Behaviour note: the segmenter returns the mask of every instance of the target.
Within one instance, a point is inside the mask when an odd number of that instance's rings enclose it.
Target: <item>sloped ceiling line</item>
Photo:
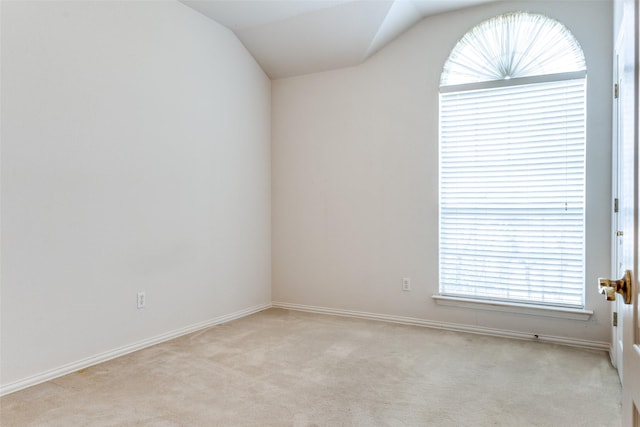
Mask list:
[[[488,2],[493,0],[247,0],[181,0],[179,1],[232,30],[249,51],[271,79],[276,79],[357,65],[373,54],[424,17],[443,12]]]

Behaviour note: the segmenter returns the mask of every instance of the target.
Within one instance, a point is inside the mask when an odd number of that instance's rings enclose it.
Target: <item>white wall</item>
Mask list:
[[[1,384],[6,385],[99,354],[227,314],[270,303],[270,81],[232,33],[179,2],[1,2],[2,115],[2,227]],[[136,292],[146,290],[147,308],[136,310]]]
[[[272,268],[273,298],[275,302],[360,311],[603,342],[609,341],[610,307],[596,291],[596,277],[609,275],[611,91],[612,3],[607,1],[537,2],[502,2],[426,18],[359,67],[273,81],[272,88]],[[442,67],[453,46],[474,25],[500,13],[521,10],[544,13],[566,24],[584,48],[588,69],[588,86],[586,307],[596,312],[590,321],[557,319],[439,306],[431,298],[438,293],[438,86]],[[412,277],[413,292],[401,292],[401,277]]]

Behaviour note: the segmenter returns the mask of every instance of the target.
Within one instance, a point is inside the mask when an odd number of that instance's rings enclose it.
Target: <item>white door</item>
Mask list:
[[[640,121],[638,117],[640,101],[638,79],[638,50],[640,46],[638,38],[638,7],[637,0],[625,0],[620,57],[620,82],[619,123],[620,127],[618,152],[620,157],[616,176],[619,192],[618,228],[623,233],[620,260],[623,269],[631,272],[629,303],[618,302],[618,322],[622,327],[622,357],[616,359],[622,362],[618,367],[621,371],[623,391],[623,427],[640,427],[640,335],[638,281],[640,249],[638,245],[638,227],[639,213],[638,180],[639,162],[637,157],[640,153],[638,146]],[[617,300],[624,299],[619,293]]]
[[[611,275],[618,278],[623,276],[625,272],[623,262],[623,232],[618,221],[619,202],[621,189],[618,174],[621,167],[622,156],[620,152],[621,147],[622,129],[621,111],[619,89],[621,82],[621,75],[623,54],[622,50],[623,32],[617,36],[614,54],[614,94],[613,115],[612,154],[613,160],[612,169],[613,173],[612,180],[612,256]],[[622,320],[618,321],[618,315],[621,311],[620,305],[625,303],[618,297],[612,305],[612,342],[610,352],[612,365],[617,368],[620,379],[622,383],[622,349],[623,325]]]

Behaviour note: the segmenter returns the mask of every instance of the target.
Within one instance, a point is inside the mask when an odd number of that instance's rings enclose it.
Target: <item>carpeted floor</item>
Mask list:
[[[472,335],[380,322],[271,309],[254,315],[161,344],[4,397],[0,399],[0,425],[5,426],[409,426],[620,426],[620,384],[606,354],[549,344]]]

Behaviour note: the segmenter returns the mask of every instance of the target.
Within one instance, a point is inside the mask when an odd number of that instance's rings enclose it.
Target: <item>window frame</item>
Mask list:
[[[586,273],[586,244],[586,223],[583,219],[586,215],[586,144],[586,130],[587,126],[586,113],[587,104],[586,87],[586,62],[583,70],[571,71],[552,74],[542,74],[508,79],[482,81],[450,85],[441,84],[439,93],[439,97],[444,94],[482,89],[517,86],[548,82],[556,82],[568,80],[584,79],[585,91],[583,106],[585,110],[584,131],[584,147],[582,189],[582,213],[583,217],[582,230],[582,269],[581,304],[550,304],[538,301],[528,301],[504,299],[484,298],[477,298],[443,292],[443,283],[439,272],[439,295],[433,296],[437,303],[444,305],[469,306],[500,311],[508,311],[525,312],[546,316],[559,317],[588,319],[592,312],[585,309],[586,289],[585,277]],[[442,229],[442,207],[441,203],[442,181],[442,148],[439,152],[439,210],[438,217],[440,234]],[[439,235],[439,271],[442,270],[441,246],[443,238]],[[440,98],[438,125],[441,132],[442,120],[442,101]],[[442,144],[442,135],[439,131],[439,144]],[[548,17],[550,22],[559,23]],[[571,33],[567,31],[568,37],[573,37]],[[441,82],[445,80],[443,71]],[[576,46],[582,52],[576,40]],[[456,52],[457,44],[452,53]]]

